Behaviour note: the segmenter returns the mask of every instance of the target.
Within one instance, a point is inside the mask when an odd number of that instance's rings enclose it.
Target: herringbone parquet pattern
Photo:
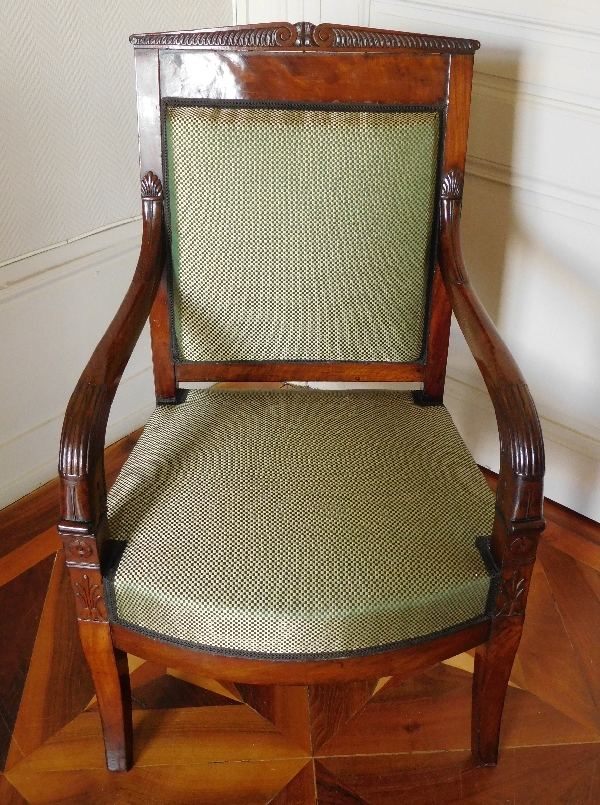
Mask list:
[[[469,753],[471,657],[464,654],[410,681],[396,685],[393,678],[327,689],[255,687],[190,677],[171,669],[130,657],[135,711],[135,767],[126,775],[112,775],[105,770],[99,719],[89,673],[81,652],[63,558],[52,522],[55,515],[55,488],[51,485],[0,514],[0,598],[0,624],[3,658],[0,674],[0,759],[6,768],[0,780],[1,805],[193,805],[267,805],[397,805],[448,805],[452,803],[475,805],[596,805],[600,797],[600,526],[550,503],[546,512],[550,521],[541,546],[533,580],[524,637],[514,669],[503,723],[500,763],[496,769],[473,769]],[[132,445],[132,438],[110,448],[107,463],[113,477]]]

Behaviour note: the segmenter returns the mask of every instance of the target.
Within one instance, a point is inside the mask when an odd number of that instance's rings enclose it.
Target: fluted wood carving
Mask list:
[[[499,421],[499,432],[502,452],[509,457],[510,465],[514,472],[529,478],[540,477],[544,475],[545,459],[543,438],[538,416],[527,386],[521,382],[498,389],[497,394],[498,404],[504,414]]]

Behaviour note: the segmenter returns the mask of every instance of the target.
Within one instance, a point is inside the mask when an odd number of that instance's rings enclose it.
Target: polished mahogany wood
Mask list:
[[[222,381],[248,382],[295,381],[338,381],[355,382],[359,381],[382,382],[421,382],[424,377],[424,365],[419,363],[402,364],[398,363],[310,362],[248,362],[198,363],[176,363],[176,377],[179,382]]]
[[[409,678],[450,657],[473,648],[486,640],[490,630],[490,621],[483,621],[450,635],[404,648],[386,652],[346,658],[315,661],[279,661],[259,659],[234,658],[197,651],[157,641],[126,628],[119,624],[111,624],[114,645],[128,653],[143,657],[159,664],[208,677],[252,684],[279,685],[336,684],[384,676],[393,676],[403,679]]]
[[[423,378],[423,389],[419,399],[424,404],[436,403],[443,404],[447,359],[450,333],[451,307],[439,267],[436,263],[431,292],[430,317],[426,345],[426,361]]]
[[[526,603],[539,537],[544,528],[543,507],[544,450],[541,429],[535,406],[520,370],[470,284],[460,249],[459,225],[463,183],[463,171],[455,166],[445,174],[442,185],[440,242],[439,257],[442,274],[454,313],[483,376],[495,409],[500,439],[500,472],[496,494],[496,511],[492,536],[492,553],[501,575],[490,637],[486,645],[479,648],[476,657],[473,692],[473,746],[476,759],[483,765],[496,765],[501,716],[510,673],[521,636]]]
[[[87,523],[94,529],[104,516],[106,503],[106,487],[103,462],[106,427],[110,408],[123,372],[148,316],[157,291],[161,275],[163,250],[162,189],[159,180],[149,172],[142,184],[143,211],[143,228],[141,252],[132,282],[118,311],[83,372],[67,406],[61,440],[59,459],[59,473],[61,480],[61,519],[67,528],[69,523]]]
[[[177,384],[176,373],[172,355],[169,316],[169,302],[167,284],[167,273],[170,266],[166,263],[162,274],[160,283],[150,314],[151,343],[156,397],[162,401],[176,401]]]
[[[388,104],[441,104],[446,98],[449,57],[444,55],[421,55],[417,57],[400,52],[382,53],[336,53],[334,57],[323,53],[269,53],[197,52],[189,51],[162,51],[160,55],[161,98],[199,98],[289,101],[313,103]]]
[[[107,765],[109,771],[127,772],[133,762],[133,737],[132,704],[127,654],[113,646],[109,625],[105,623],[80,622],[79,631],[82,644],[92,675],[97,696],[102,724]]]

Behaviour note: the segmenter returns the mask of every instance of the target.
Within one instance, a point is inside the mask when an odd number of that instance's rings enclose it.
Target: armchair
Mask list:
[[[109,770],[126,771],[134,761],[127,653],[201,675],[248,685],[309,685],[312,690],[390,675],[407,679],[446,658],[476,647],[471,744],[478,764],[496,764],[502,710],[512,663],[519,643],[542,518],[543,441],[534,405],[521,374],[470,285],[460,252],[459,227],[475,41],[328,25],[274,23],[255,26],[135,36],[143,227],[142,251],[130,289],[71,396],[65,417],[60,454],[62,538],[76,603],[80,635],[96,688]],[[480,367],[495,409],[500,437],[500,477],[495,501],[442,404],[452,310]],[[148,316],[151,329],[157,408],[108,497],[102,461],[107,418],[121,376]],[[300,388],[189,391],[183,385],[201,381],[265,382],[295,380],[420,382],[421,391],[328,391]]]

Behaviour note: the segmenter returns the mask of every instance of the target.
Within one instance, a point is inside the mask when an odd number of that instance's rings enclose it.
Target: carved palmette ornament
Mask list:
[[[497,605],[496,616],[513,617],[519,616],[524,613],[526,580],[521,574],[520,569],[516,569],[508,579],[502,579]]]
[[[83,572],[74,577],[72,573],[73,588],[76,600],[78,619],[82,621],[101,622],[107,622],[108,620],[103,596],[101,576],[92,572]]]
[[[162,198],[163,190],[160,179],[152,171],[148,171],[141,180],[141,195],[143,199],[158,199]]]
[[[458,200],[462,199],[464,180],[464,174],[457,168],[452,168],[443,176],[441,191],[441,198],[447,200]]]

